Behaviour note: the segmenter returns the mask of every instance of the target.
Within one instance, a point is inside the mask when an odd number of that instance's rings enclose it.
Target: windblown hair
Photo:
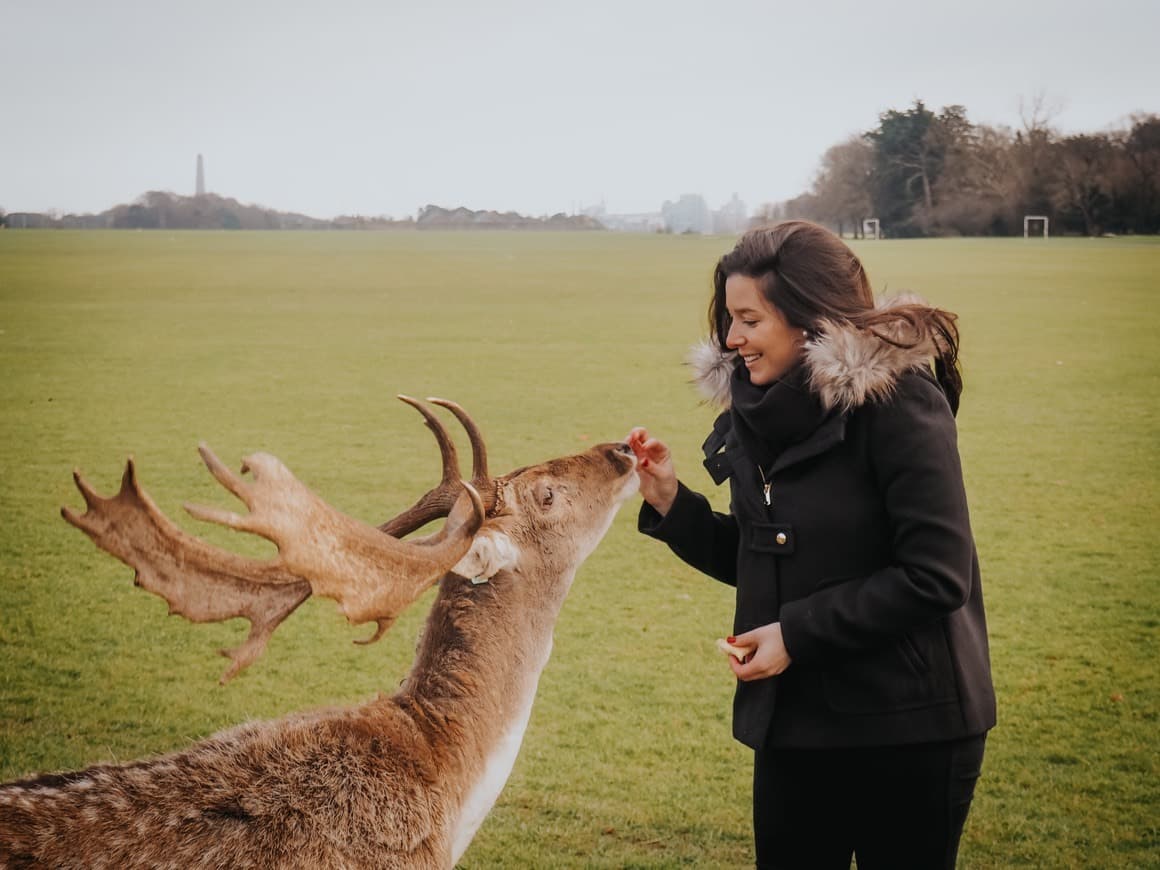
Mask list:
[[[932,346],[935,375],[953,411],[957,411],[963,384],[958,359],[959,335],[954,314],[909,297],[887,306],[876,306],[869,280],[859,259],[841,239],[823,227],[806,221],[792,220],[754,228],[743,235],[732,250],[719,259],[713,277],[714,291],[708,313],[711,336],[723,352],[728,350],[726,342],[732,319],[726,307],[725,284],[729,276],[739,274],[757,280],[765,299],[781,313],[792,327],[807,330],[813,338],[834,325],[864,331],[886,344],[907,350],[924,345]]]

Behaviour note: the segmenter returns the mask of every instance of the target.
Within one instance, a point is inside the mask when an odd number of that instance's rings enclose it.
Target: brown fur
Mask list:
[[[131,867],[444,868],[452,865],[454,830],[465,799],[537,681],[549,654],[554,623],[577,567],[599,541],[621,501],[635,488],[635,464],[625,444],[604,444],[579,455],[524,469],[499,480],[503,504],[476,537],[505,536],[516,545],[517,557],[480,584],[451,572],[442,577],[412,669],[397,692],[352,709],[322,710],[231,728],[174,754],[124,765],[107,765],[0,786],[0,867]],[[473,559],[474,549],[456,569]]]

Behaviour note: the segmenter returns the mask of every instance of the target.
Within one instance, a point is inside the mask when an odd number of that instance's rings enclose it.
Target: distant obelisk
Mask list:
[[[196,196],[204,196],[206,192],[205,184],[203,156],[199,153],[197,156],[196,183]]]

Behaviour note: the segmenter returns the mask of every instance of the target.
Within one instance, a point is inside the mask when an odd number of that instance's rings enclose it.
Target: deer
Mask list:
[[[421,402],[399,396],[420,411],[440,446],[442,480],[407,510],[377,528],[348,517],[318,498],[272,455],[246,456],[238,477],[203,444],[198,450],[211,474],[250,510],[245,514],[186,504],[193,517],[274,540],[279,554],[269,561],[250,560],[186,534],[162,514],[140,484],[131,459],[117,495],[105,499],[73,472],[87,509],[82,515],[64,507],[63,517],[136,572],[135,583],[169,601],[171,610],[197,623],[243,616],[252,624],[244,644],[228,651],[227,682],[256,661],[274,629],[311,594],[333,598],[352,624],[375,622],[374,642],[425,589],[438,585],[409,671],[394,692],[352,707],[313,710],[228,728],[181,750],[133,762],[39,775],[0,785],[0,867],[129,867],[450,868],[459,861],[506,784],[528,725],[540,676],[550,657],[555,623],[578,567],[604,537],[620,505],[638,489],[637,462],[627,442],[600,443],[583,452],[489,477],[484,441],[472,419],[453,401],[427,399],[454,413],[468,433],[473,456],[471,481],[463,480],[453,442],[437,416]],[[434,535],[403,539],[440,517],[445,522]]]

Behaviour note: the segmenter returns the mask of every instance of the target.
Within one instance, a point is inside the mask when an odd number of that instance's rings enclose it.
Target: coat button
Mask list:
[[[778,532],[775,537],[775,540],[778,545],[785,545],[788,539],[786,534],[783,532]]]

